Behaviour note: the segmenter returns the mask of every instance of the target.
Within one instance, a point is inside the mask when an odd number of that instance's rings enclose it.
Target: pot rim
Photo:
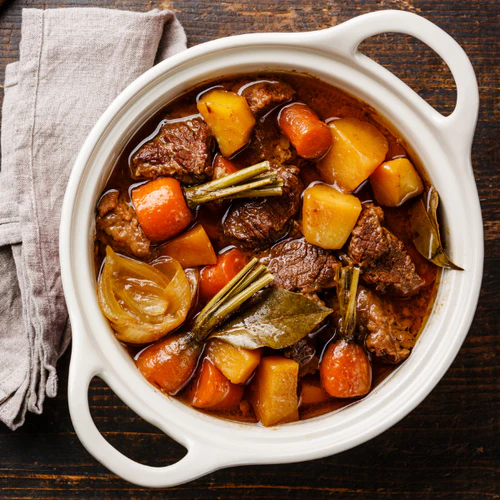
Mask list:
[[[171,486],[185,482],[222,467],[243,464],[292,462],[323,457],[351,448],[381,433],[409,413],[437,384],[455,357],[466,335],[475,311],[482,276],[483,244],[481,213],[470,160],[470,153],[478,105],[477,86],[473,70],[464,52],[447,34],[421,17],[400,11],[381,11],[359,17],[330,29],[306,33],[241,35],[200,45],[170,58],[151,69],[123,91],[101,117],[87,139],[77,159],[69,181],[62,212],[60,235],[60,254],[63,284],[73,329],[73,345],[68,394],[71,415],[75,429],[84,446],[103,464],[129,481],[146,486]],[[228,68],[243,68],[264,60],[283,68],[309,67],[314,62],[325,62],[339,71],[341,76],[332,76],[332,69],[320,67],[313,74],[328,82],[343,80],[345,90],[370,104],[399,128],[402,135],[417,151],[431,178],[442,193],[446,224],[453,230],[450,236],[451,248],[467,265],[464,273],[444,272],[435,305],[424,332],[441,332],[450,342],[445,350],[439,338],[422,335],[408,360],[363,400],[347,408],[311,419],[270,429],[226,421],[203,414],[163,395],[145,381],[116,341],[106,321],[96,308],[95,287],[91,290],[91,231],[83,232],[82,227],[91,228],[96,197],[109,172],[111,138],[124,143],[134,132],[129,124],[126,132],[119,129],[134,113],[151,116],[153,107],[159,105],[158,96],[179,93],[180,86],[191,87],[189,78],[201,81],[199,67],[204,75],[214,75]],[[423,40],[444,58],[455,77],[458,94],[457,107],[450,117],[443,117],[391,73],[357,51],[357,47],[364,38],[385,31],[405,32]],[[188,454],[177,464],[159,468],[143,466],[125,457],[107,443],[96,428],[89,413],[87,394],[89,382],[96,375],[102,377],[117,395],[137,413],[188,448]],[[348,77],[357,78],[349,88]],[[139,112],[141,102],[150,104]],[[359,87],[367,83],[366,92]],[[156,91],[157,102],[151,97]]]

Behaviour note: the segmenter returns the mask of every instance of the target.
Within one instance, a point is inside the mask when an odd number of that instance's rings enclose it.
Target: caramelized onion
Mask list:
[[[189,282],[180,264],[174,259],[163,257],[152,265],[118,255],[108,246],[106,250],[106,259],[98,283],[98,299],[101,309],[112,325],[118,339],[126,343],[143,344],[156,341],[182,324],[186,318],[191,302],[192,294]]]

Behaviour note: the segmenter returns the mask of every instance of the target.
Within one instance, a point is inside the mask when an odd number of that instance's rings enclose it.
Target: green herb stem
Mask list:
[[[258,262],[258,258],[253,258],[244,268],[211,299],[205,306],[199,314],[196,319],[194,326],[197,327],[197,325],[202,324],[206,318],[217,306],[225,297],[232,289],[236,284],[242,280],[257,266]]]
[[[255,181],[248,183],[230,187],[211,192],[197,194],[191,197],[190,203],[195,205],[194,206],[226,198],[234,198],[235,196],[244,197],[247,191],[255,191],[261,187],[274,187],[281,188],[282,182],[278,178],[276,174],[275,176]]]
[[[263,189],[273,189],[271,196],[280,195],[283,182],[275,172],[269,173],[270,169],[270,162],[265,161],[246,168],[221,178],[201,185],[184,188],[184,194],[188,205],[191,209],[200,204],[225,198],[244,197],[246,192],[251,192],[252,197],[268,196],[268,192]]]
[[[274,278],[268,271],[267,273],[229,300],[224,302],[214,313],[210,315],[204,326],[204,331],[208,334],[216,327],[220,325],[230,314],[236,310],[248,299],[257,292],[272,282]]]
[[[219,325],[233,312],[238,308],[255,293],[269,284],[274,279],[265,266],[259,263],[257,259],[253,258],[232,280],[209,301],[196,318],[192,328],[192,332],[194,336],[198,341],[202,341],[213,329]]]
[[[245,288],[268,272],[267,267],[259,263],[255,268],[242,279],[238,283],[238,284],[231,289],[230,297],[236,295],[245,289]]]
[[[277,187],[270,187],[258,189],[254,189],[235,194],[231,196],[231,199],[250,198],[265,197],[280,196],[283,194],[282,187],[282,183]]]
[[[244,168],[234,173],[206,183],[202,185],[203,191],[212,191],[239,184],[248,180],[248,179],[256,177],[270,171],[270,165],[269,161],[264,161],[252,166]]]
[[[360,271],[358,267],[350,266],[341,268],[340,277],[340,282],[337,291],[341,316],[342,320],[340,330],[340,336],[349,340],[353,338],[354,336],[356,325],[356,313],[357,293]]]

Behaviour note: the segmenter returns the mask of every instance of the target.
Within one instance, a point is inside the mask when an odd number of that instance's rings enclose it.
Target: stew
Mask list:
[[[227,78],[202,84],[175,99],[139,129],[118,159],[96,208],[95,252],[99,303],[117,337],[129,351],[145,378],[164,392],[196,408],[221,417],[273,426],[335,410],[365,396],[409,355],[433,305],[440,267],[455,268],[442,249],[437,218],[438,197],[417,160],[375,110],[340,90],[307,75],[278,73]]]

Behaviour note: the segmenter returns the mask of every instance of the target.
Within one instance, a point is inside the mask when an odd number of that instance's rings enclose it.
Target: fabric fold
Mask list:
[[[69,343],[70,337],[59,267],[58,236],[61,207],[66,185],[76,155],[95,122],[115,97],[130,83],[153,65],[155,61],[186,48],[186,38],[183,30],[173,13],[164,10],[138,13],[96,8],[43,9],[24,9],[19,61],[8,66],[6,72],[1,143],[2,157],[0,176],[0,294],[7,299],[0,307],[0,317],[7,327],[0,331],[0,420],[13,429],[23,424],[26,411],[41,413],[45,396],[53,397],[57,392],[56,362]]]

